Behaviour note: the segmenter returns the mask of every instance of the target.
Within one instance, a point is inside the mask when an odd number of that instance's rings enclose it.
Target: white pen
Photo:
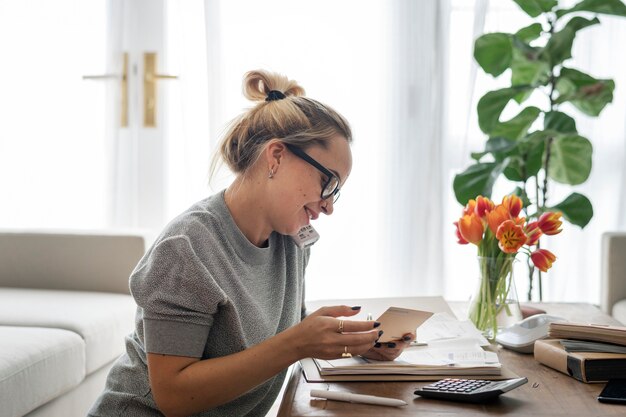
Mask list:
[[[344,392],[321,390],[311,390],[310,395],[314,397],[322,398],[332,400],[342,401],[356,403],[372,404],[376,405],[391,406],[407,406],[406,402],[402,400],[392,398],[382,397]]]

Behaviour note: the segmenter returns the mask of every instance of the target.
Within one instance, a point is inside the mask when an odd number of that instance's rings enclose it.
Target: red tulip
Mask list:
[[[478,245],[481,240],[483,236],[484,228],[483,224],[479,217],[474,213],[467,215],[465,215],[459,219],[458,226],[459,231],[462,237],[468,242]]]
[[[467,204],[464,208],[462,212],[462,216],[465,215],[469,215],[475,212],[476,202],[474,199],[470,199]]]
[[[527,236],[525,235],[522,227],[515,224],[513,220],[506,220],[499,226],[495,237],[498,239],[499,243],[498,245],[503,252],[508,253],[515,253],[527,242]]]
[[[487,222],[491,230],[494,235],[496,234],[499,227],[503,222],[510,219],[510,215],[507,209],[503,205],[498,205],[494,210],[487,212],[486,217]]]
[[[545,235],[555,235],[561,232],[563,229],[559,229],[562,224],[563,223],[559,220],[563,213],[557,212],[546,212],[539,217],[538,223],[539,227]]]
[[[538,249],[537,251],[533,252],[530,256],[533,263],[540,271],[545,272],[551,267],[553,263],[556,259],[556,256],[551,252],[546,249]]]
[[[486,213],[487,212],[491,211],[494,209],[495,205],[491,200],[487,198],[482,196],[478,196],[476,200],[475,212],[480,218],[484,218]]]
[[[542,232],[538,225],[538,222],[532,222],[527,224],[525,232],[528,237],[526,244],[530,246],[536,245],[543,233]]]
[[[522,200],[518,196],[514,195],[505,196],[502,201],[502,205],[507,208],[510,214],[513,218],[518,216],[521,211],[523,207]]]
[[[453,224],[455,225],[456,231],[456,236],[458,240],[458,242],[456,243],[463,244],[468,244],[469,242],[465,240],[461,234],[459,229],[458,222],[454,222]]]

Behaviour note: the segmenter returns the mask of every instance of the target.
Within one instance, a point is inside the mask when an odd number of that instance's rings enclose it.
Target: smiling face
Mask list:
[[[329,178],[317,168],[292,152],[279,142],[275,142],[266,149],[267,160],[274,172],[274,176],[270,181],[271,207],[268,214],[272,229],[282,234],[292,235],[312,220],[317,219],[320,214],[331,215],[334,209],[332,196],[325,200],[321,198],[322,190]],[[339,134],[326,142],[326,148],[319,145],[311,146],[304,150],[308,155],[339,178],[341,188],[350,174],[352,163],[352,158],[349,143]]]

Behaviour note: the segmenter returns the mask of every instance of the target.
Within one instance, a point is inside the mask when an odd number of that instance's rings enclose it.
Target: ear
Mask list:
[[[275,175],[278,171],[286,150],[285,144],[276,139],[271,139],[268,143],[264,151],[264,156],[269,170],[272,170]]]

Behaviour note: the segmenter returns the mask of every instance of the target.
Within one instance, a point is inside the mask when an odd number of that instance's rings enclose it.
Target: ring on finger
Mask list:
[[[338,332],[341,333],[343,332],[344,326],[344,322],[345,321],[341,320],[339,322]]]

